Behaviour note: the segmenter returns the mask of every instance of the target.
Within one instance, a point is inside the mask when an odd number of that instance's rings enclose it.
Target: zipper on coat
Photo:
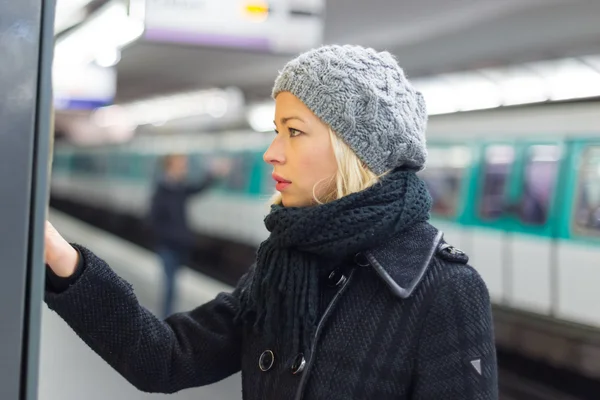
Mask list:
[[[303,396],[305,387],[311,370],[314,363],[314,356],[316,352],[317,343],[322,329],[325,322],[337,302],[348,286],[354,274],[354,270],[352,270],[349,275],[347,280],[343,283],[341,288],[330,302],[319,322],[315,333],[305,372],[303,374],[298,388],[296,393],[295,400],[301,400]]]

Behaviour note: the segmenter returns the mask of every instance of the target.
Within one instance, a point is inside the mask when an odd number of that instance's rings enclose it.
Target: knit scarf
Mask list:
[[[271,235],[258,247],[255,271],[246,290],[242,292],[239,318],[250,324],[271,343],[278,339],[291,346],[294,355],[299,351],[308,354],[318,324],[319,300],[319,277],[324,275],[331,266],[331,261],[353,256],[357,253],[374,247],[414,224],[428,220],[431,202],[425,183],[417,177],[414,171],[396,170],[386,175],[376,184],[364,190],[325,204],[305,207],[285,207],[274,204],[264,222]]]

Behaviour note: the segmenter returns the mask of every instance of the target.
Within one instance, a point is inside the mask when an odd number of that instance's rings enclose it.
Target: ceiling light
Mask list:
[[[428,113],[432,115],[516,105],[594,97],[600,96],[600,56],[588,56],[579,58],[568,58],[515,65],[433,76],[414,80],[413,84],[425,97]]]
[[[92,0],[59,0],[56,2],[54,26],[54,32],[59,33],[80,22],[87,16],[84,9]]]
[[[155,124],[164,124],[169,121],[196,116],[209,116],[213,118],[223,118],[229,113],[235,112],[244,104],[243,94],[240,89],[234,87],[225,89],[213,89],[182,93],[175,94],[136,101],[131,103],[121,105],[130,118],[136,125]]]
[[[143,34],[144,28],[143,21],[128,17],[127,6],[123,3],[113,1],[105,6],[80,27],[57,42],[55,49],[55,58],[61,62],[65,60],[72,62],[86,63],[94,60],[99,49],[120,49],[138,39]]]
[[[575,58],[568,58],[559,60],[539,62],[529,64],[530,68],[539,73],[544,79],[547,89],[549,99],[555,101],[600,96],[600,72],[596,71],[593,67]]]
[[[99,52],[96,56],[95,61],[97,65],[106,68],[112,67],[118,64],[121,58],[121,50],[114,48],[110,48]]]
[[[246,115],[248,122],[252,129],[258,132],[266,132],[273,131],[274,129],[273,121],[275,112],[275,105],[272,101],[263,103],[255,104],[249,107],[248,108]]]

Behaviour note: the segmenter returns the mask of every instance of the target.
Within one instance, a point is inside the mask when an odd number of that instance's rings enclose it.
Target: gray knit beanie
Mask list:
[[[427,156],[425,134],[428,117],[423,97],[409,82],[393,56],[387,52],[378,52],[373,49],[350,45],[327,45],[304,53],[287,63],[276,79],[272,93],[273,99],[282,91],[288,91],[297,97],[318,117],[338,134],[370,169],[378,175],[401,165],[423,170]]]

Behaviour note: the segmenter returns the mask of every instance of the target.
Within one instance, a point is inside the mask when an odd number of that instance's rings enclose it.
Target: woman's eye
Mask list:
[[[289,128],[290,136],[291,137],[295,137],[301,134],[302,132],[293,128]]]

